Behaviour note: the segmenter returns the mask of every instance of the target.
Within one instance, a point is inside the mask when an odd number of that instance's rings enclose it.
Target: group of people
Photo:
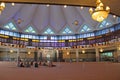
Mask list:
[[[19,61],[18,63],[18,67],[29,67],[34,66],[36,68],[40,67],[38,66],[43,66],[54,67],[56,65],[53,65],[52,61],[46,61],[48,62],[44,61],[42,62],[43,61],[36,62],[38,61],[26,61],[22,62],[24,61]]]

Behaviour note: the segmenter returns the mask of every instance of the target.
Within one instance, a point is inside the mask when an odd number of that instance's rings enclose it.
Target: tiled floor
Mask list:
[[[51,67],[53,68],[42,66],[41,66],[38,68],[30,67],[32,68],[22,68],[16,67],[16,63],[14,62],[0,62],[0,80],[120,80],[120,63],[101,62],[87,62],[71,63],[53,63],[57,66],[55,67]]]

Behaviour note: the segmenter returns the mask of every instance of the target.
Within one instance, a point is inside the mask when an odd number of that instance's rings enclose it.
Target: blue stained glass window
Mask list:
[[[9,23],[8,23],[3,27],[8,29],[11,30],[16,30],[16,29],[15,25],[11,22]]]
[[[32,35],[32,38],[35,39],[36,39],[36,36]]]
[[[113,26],[111,29],[110,27],[110,32],[113,32],[114,30]]]
[[[90,33],[87,33],[86,37],[90,37],[91,36]]]
[[[99,26],[99,28],[103,28],[107,26],[111,25],[111,23],[105,20],[101,22]]]
[[[9,32],[9,35],[12,36],[13,36],[13,32]]]
[[[9,31],[5,31],[5,35],[9,35]]]
[[[86,34],[82,34],[84,35],[84,39],[85,38],[88,36]]]
[[[41,36],[38,38],[43,39],[47,39],[47,36]]]
[[[91,33],[91,36],[95,36],[95,34],[93,33]]]
[[[32,38],[32,35],[29,35],[29,38]]]
[[[44,32],[44,34],[54,34],[54,32],[49,28],[47,28]]]
[[[28,35],[24,35],[24,38],[28,38]]]
[[[64,34],[68,34],[73,33],[70,28],[66,27],[63,31],[62,33]]]
[[[100,31],[98,31],[96,32],[96,36],[103,34],[102,33],[101,29]]]
[[[5,32],[6,31],[2,30],[1,29],[0,34],[4,34]]]
[[[13,36],[18,37],[20,37],[20,34],[15,32],[14,32]]]
[[[118,17],[118,22],[120,22],[120,17]]]
[[[83,26],[80,31],[81,32],[87,32],[91,30],[87,25],[83,25]]]
[[[58,39],[57,36],[51,36],[51,40],[57,40]]]
[[[25,38],[25,35],[23,34],[21,34],[21,38]]]
[[[36,31],[34,30],[32,26],[29,26],[25,31],[25,32],[32,33],[36,33]]]
[[[34,37],[37,39],[39,39],[39,36]]]

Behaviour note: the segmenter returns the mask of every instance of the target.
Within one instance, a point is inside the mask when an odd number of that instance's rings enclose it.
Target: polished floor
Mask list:
[[[59,63],[53,63],[57,66],[55,67],[49,67],[41,66],[38,68],[30,67],[32,68],[22,68],[16,67],[16,63],[14,62],[0,62],[0,80],[120,80],[120,63],[103,62],[86,62],[70,63],[63,63],[57,62]]]

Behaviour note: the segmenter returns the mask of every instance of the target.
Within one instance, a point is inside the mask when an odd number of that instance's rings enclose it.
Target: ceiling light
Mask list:
[[[49,7],[51,5],[48,4],[45,6]]]
[[[19,25],[22,21],[21,18],[18,18],[17,22]]]
[[[116,15],[113,15],[113,18],[116,18]]]
[[[12,6],[15,6],[15,3],[12,3]]]
[[[82,11],[83,7],[83,6],[81,6],[80,8]]]
[[[107,5],[105,9],[104,10],[104,6],[103,3],[99,0],[97,0],[96,3],[97,6],[94,11],[91,7],[89,10],[90,13],[94,21],[95,20],[99,22],[103,22],[102,21],[107,18],[110,11],[110,9]]]
[[[79,22],[78,20],[75,20],[73,24],[76,26],[80,23]]]
[[[0,4],[0,13],[4,10],[5,6],[5,3],[3,2],[1,3]]]
[[[68,5],[64,5],[64,8],[68,7],[66,6]]]

